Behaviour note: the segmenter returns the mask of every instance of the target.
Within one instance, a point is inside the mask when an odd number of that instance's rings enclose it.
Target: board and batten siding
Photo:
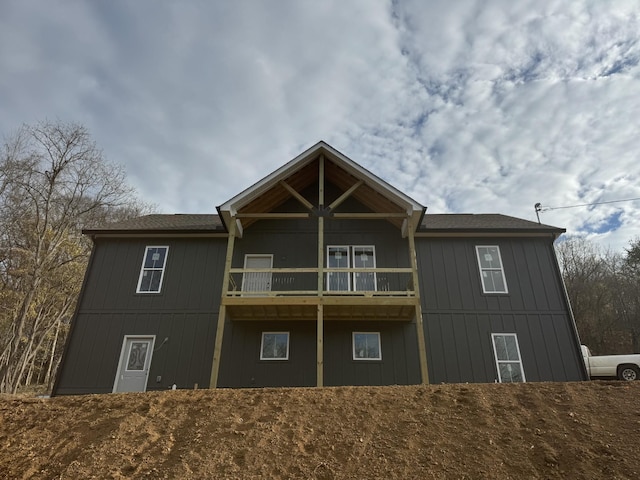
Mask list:
[[[555,259],[551,238],[418,238],[416,244],[430,379],[432,383],[448,382],[494,382],[497,378],[491,333],[517,333],[526,381],[573,381],[584,380],[577,342]],[[479,245],[499,245],[508,290],[506,294],[483,294],[475,247]]]
[[[109,239],[96,239],[79,306],[74,320],[54,394],[74,394],[110,392],[113,386],[123,341],[126,335],[155,335],[154,351],[147,386],[148,390],[169,388],[174,384],[181,388],[207,387],[209,382],[226,249],[226,239],[199,238]],[[146,246],[169,246],[161,293],[136,293],[143,258]]]
[[[218,385],[217,386],[235,388],[268,387],[289,386],[287,387],[315,386],[316,374],[315,322],[311,321],[226,321]],[[289,356],[287,360],[260,360],[262,332],[289,332]]]
[[[316,324],[312,321],[295,321],[228,321],[226,326],[219,382],[219,386],[235,388],[293,386],[316,386]],[[324,322],[324,386],[420,384],[420,375],[417,345],[415,337],[415,324],[410,322],[348,321],[337,320]],[[353,360],[352,332],[380,332],[382,360]],[[260,352],[262,332],[289,332],[289,358],[285,360],[260,360]]]

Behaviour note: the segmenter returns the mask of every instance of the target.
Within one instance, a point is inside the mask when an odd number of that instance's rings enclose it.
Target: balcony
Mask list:
[[[231,268],[229,272],[229,279],[223,297],[223,302],[232,320],[316,320],[321,304],[324,320],[385,320],[408,321],[414,319],[417,297],[413,285],[411,268],[327,268],[320,270],[316,268],[260,268],[251,269]]]

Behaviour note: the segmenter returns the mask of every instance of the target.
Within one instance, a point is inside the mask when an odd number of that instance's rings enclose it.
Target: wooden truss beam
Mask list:
[[[292,187],[282,179],[279,183],[295,198],[303,205],[309,210],[313,210],[313,204],[312,204]]]
[[[353,194],[352,193],[364,183],[362,180],[360,180],[350,188],[346,191],[338,198],[332,203],[328,206],[328,210],[332,210],[336,208],[341,204],[349,197]]]

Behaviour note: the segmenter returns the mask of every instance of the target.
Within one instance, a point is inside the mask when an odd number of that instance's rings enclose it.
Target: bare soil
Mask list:
[[[169,391],[163,392],[77,396],[46,399],[22,396],[0,395],[0,479],[120,479],[127,478],[200,479],[205,478],[262,479],[529,479],[640,479],[640,382],[586,382],[580,383],[476,384],[413,386]]]

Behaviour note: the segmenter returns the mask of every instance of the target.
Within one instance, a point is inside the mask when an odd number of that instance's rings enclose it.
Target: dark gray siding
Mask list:
[[[417,243],[424,325],[430,378],[433,383],[448,382],[494,382],[497,378],[491,333],[517,333],[526,381],[570,381],[583,380],[582,362],[556,264],[550,238],[418,238]],[[475,249],[475,245],[499,245],[509,294],[483,294]]]
[[[236,240],[232,267],[243,268],[245,254],[273,254],[273,268],[304,267],[315,268],[317,264],[318,249],[317,233],[288,228],[286,223],[279,221],[263,221],[251,226],[242,239]],[[368,230],[364,232],[358,228],[358,223],[339,220],[326,221],[325,245],[375,245],[377,267],[410,267],[407,240],[402,238],[399,231],[385,220],[371,222]],[[314,274],[312,286],[314,289],[317,284]],[[317,224],[317,218],[309,221]]]
[[[80,314],[77,318],[72,342],[67,351],[56,394],[108,393],[112,391],[123,341],[125,335],[156,335],[155,350],[152,357],[147,390],[169,389],[174,383],[180,388],[193,388],[196,384],[201,387],[208,387],[212,355],[212,345],[215,339],[215,318],[208,314],[191,314],[167,313],[161,314],[141,313],[95,314]],[[165,338],[170,339],[163,344]],[[156,381],[160,375],[160,382]]]
[[[377,385],[416,384],[420,383],[420,369],[419,365],[415,323],[401,322],[350,322],[325,322],[324,384],[328,386],[355,385]],[[353,360],[352,339],[352,332],[380,332],[382,360]]]
[[[222,276],[226,251],[226,239],[98,239],[94,251],[94,258],[80,306],[80,311],[144,311],[149,312],[172,311],[207,311],[211,312],[219,310]],[[151,246],[169,246],[165,273],[160,293],[136,294],[136,290],[145,248]]]
[[[218,383],[220,387],[266,387],[289,386],[316,386],[316,342],[315,337],[316,327],[315,322],[303,321],[271,321],[267,322],[227,321],[224,336],[222,358]],[[289,331],[289,360],[260,360],[260,352],[262,333],[262,332]]]
[[[318,219],[313,216],[307,219],[293,220],[262,220],[251,225],[245,230],[243,238],[236,239],[233,262],[233,268],[243,268],[245,254],[273,254],[273,268],[307,267],[316,268],[318,253]],[[328,217],[324,222],[325,245],[354,245],[375,245],[377,267],[409,267],[408,240],[402,237],[400,231],[386,220],[338,220]],[[347,199],[338,210],[354,212],[366,211],[365,207],[353,199]],[[289,212],[305,209],[296,201],[292,200],[279,209]],[[341,193],[329,184],[327,190],[327,205]],[[317,185],[305,191],[306,198],[313,202],[317,194]],[[316,278],[312,275],[310,288],[316,289],[317,284]]]
[[[98,239],[95,245],[90,270],[87,275],[83,293],[72,329],[54,394],[100,393],[112,391],[123,341],[125,335],[155,335],[156,339],[147,388],[151,390],[168,388],[175,383],[179,388],[207,387],[209,383],[227,239],[194,239],[168,238],[164,239]],[[168,245],[169,250],[161,294],[135,294],[145,248],[149,245]]]
[[[91,264],[54,394],[111,392],[125,335],[156,335],[156,340],[147,389],[168,389],[174,383],[180,388],[207,387],[209,383],[227,242],[226,238],[100,239],[96,241]],[[493,382],[497,376],[490,333],[517,333],[527,381],[583,380],[581,358],[549,238],[508,238],[416,238],[424,326],[430,382]],[[313,386],[316,382],[316,324],[312,321],[236,321],[226,319],[219,383],[220,387]],[[413,384],[420,382],[415,322],[343,321],[324,322],[324,385],[368,385]],[[233,266],[242,268],[245,254],[273,254],[275,267],[316,267],[317,258],[317,217],[301,220],[262,220],[247,227],[242,238],[236,239]],[[325,221],[325,244],[330,245],[375,245],[377,267],[409,267],[408,241],[387,221],[338,220],[328,217]],[[476,245],[499,245],[501,252],[509,294],[483,294],[475,249]],[[145,246],[168,245],[169,251],[162,289],[160,294],[135,294]],[[383,361],[353,361],[351,340],[353,331],[380,331]],[[290,331],[290,358],[286,361],[260,361],[260,344],[262,331]],[[345,211],[367,210],[350,198],[340,207]],[[283,212],[303,209],[295,200],[282,207]],[[316,289],[317,277],[311,273],[307,289]],[[340,194],[329,186],[327,203]],[[316,186],[304,195],[312,202]]]
[[[308,321],[266,322],[230,321],[226,324],[219,385],[225,387],[314,386],[316,382],[316,323]],[[331,321],[324,324],[324,382],[325,386],[414,384],[421,383],[414,323],[400,322]],[[353,361],[352,349],[352,332],[381,332],[382,361]],[[268,331],[290,331],[290,346],[289,359],[280,361],[260,360],[261,335]]]

